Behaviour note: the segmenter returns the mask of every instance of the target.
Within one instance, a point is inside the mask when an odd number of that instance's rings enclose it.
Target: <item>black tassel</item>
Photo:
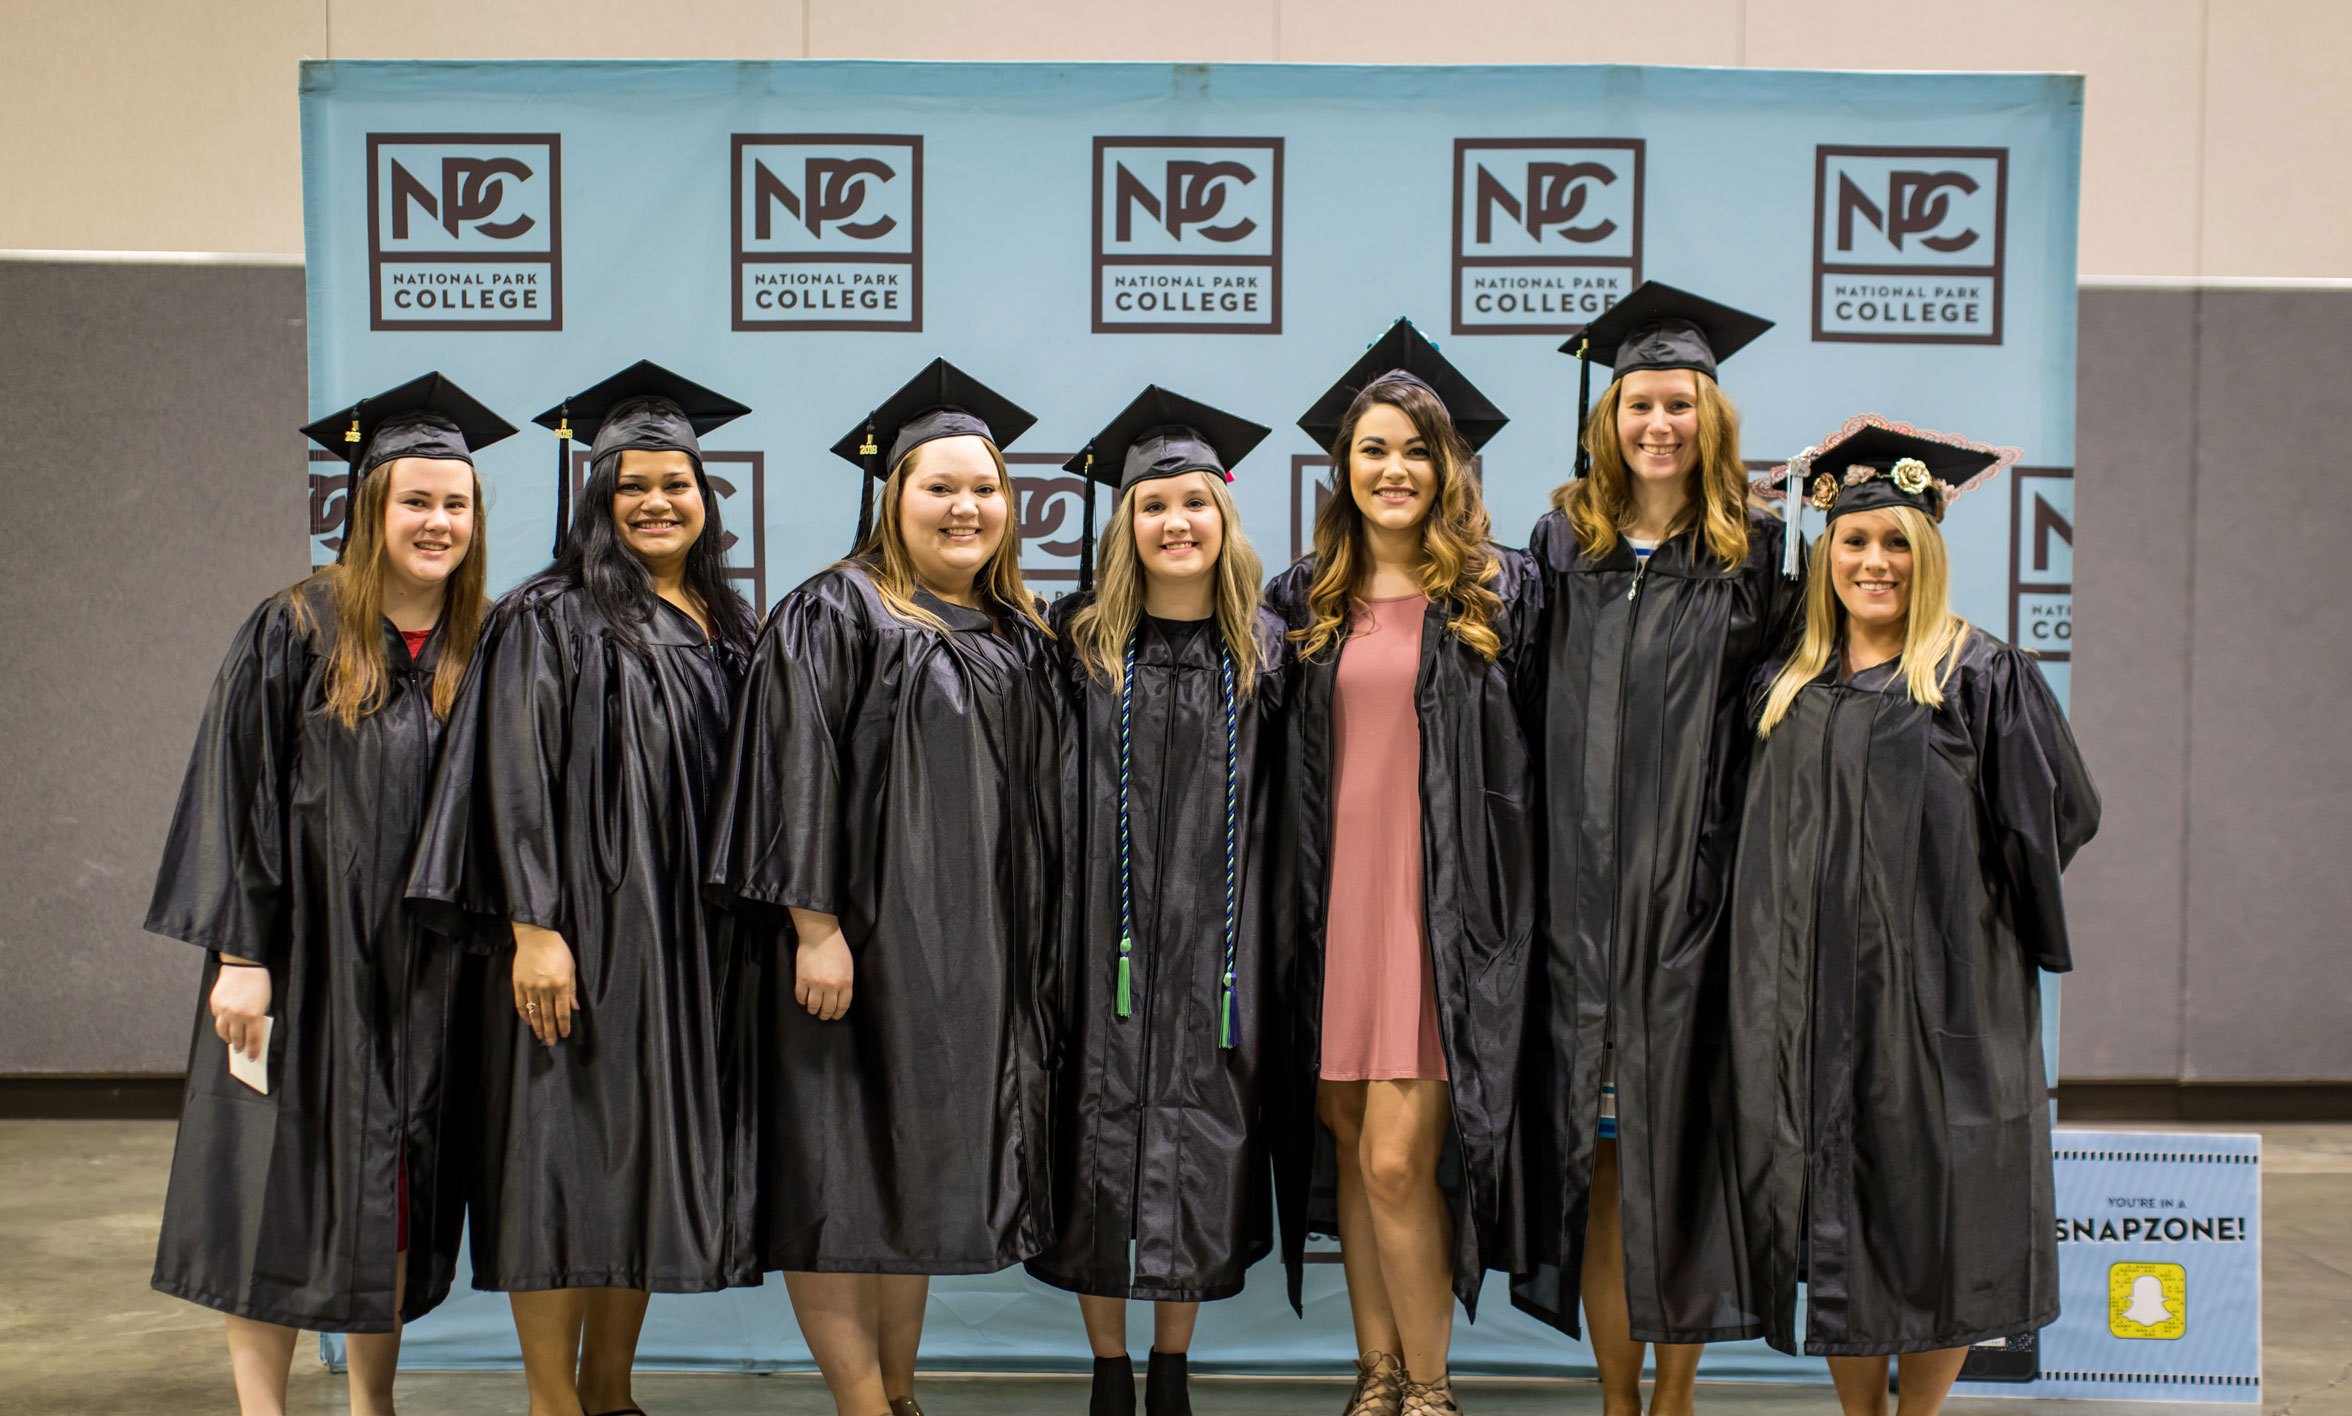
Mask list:
[[[336,564],[343,564],[350,542],[351,520],[361,477],[360,470],[365,448],[358,446],[362,438],[358,408],[355,407],[351,424],[344,435],[344,442],[351,445],[347,459],[348,472],[342,523],[336,557]]]
[[[1095,486],[1090,476],[1093,457],[1091,450],[1087,453],[1081,477],[1081,494],[1083,503],[1082,530],[1078,589],[1082,594],[1092,588],[1094,579],[1094,545],[1096,530]]]
[[[1585,438],[1585,429],[1590,407],[1590,375],[1589,340],[1580,340],[1577,353],[1579,364],[1579,403],[1575,433],[1576,443],[1575,476],[1580,480],[1589,473],[1589,453]]]
[[[859,517],[855,541],[852,548],[853,555],[863,547],[871,532],[872,520],[872,490],[879,471],[878,463],[879,449],[875,441],[873,424],[869,421],[859,453],[865,460],[863,474],[861,478]]]
[[[571,455],[574,435],[568,424],[568,404],[559,414],[559,425],[555,432],[558,455],[558,476],[556,486],[556,512],[551,559],[560,558],[566,542],[571,514]]]

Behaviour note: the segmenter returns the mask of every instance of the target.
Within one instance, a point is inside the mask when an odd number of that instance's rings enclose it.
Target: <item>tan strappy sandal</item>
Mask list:
[[[1391,1354],[1375,1352],[1359,1357],[1357,1363],[1358,1376],[1342,1416],[1400,1416],[1406,1375],[1400,1360]]]
[[[1426,1384],[1406,1380],[1402,1384],[1400,1416],[1460,1416],[1460,1409],[1453,1394],[1449,1375]]]

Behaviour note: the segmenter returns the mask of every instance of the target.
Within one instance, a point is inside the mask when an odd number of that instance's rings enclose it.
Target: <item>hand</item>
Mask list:
[[[539,1042],[551,1046],[570,1034],[572,1015],[577,1010],[575,961],[567,942],[555,931],[517,922],[513,926],[516,948],[512,969],[515,1009]]]
[[[264,1021],[272,1003],[272,981],[268,968],[222,964],[209,998],[216,1033],[234,1050],[255,1061],[262,1057]]]
[[[855,963],[835,917],[795,908],[792,912],[798,942],[795,961],[795,999],[813,1015],[823,1021],[837,1020],[845,1014],[851,1002]]]

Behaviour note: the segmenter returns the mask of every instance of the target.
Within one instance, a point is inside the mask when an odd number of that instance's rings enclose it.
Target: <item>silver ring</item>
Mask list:
[[[539,1010],[539,1005],[534,1001],[526,1003],[526,1012],[536,1014]]]

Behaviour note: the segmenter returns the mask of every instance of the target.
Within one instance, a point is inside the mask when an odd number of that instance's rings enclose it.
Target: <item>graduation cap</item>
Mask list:
[[[632,450],[685,452],[700,472],[703,463],[698,437],[752,411],[749,407],[648,361],[641,361],[565,399],[533,420],[557,434],[558,468],[555,552],[560,554],[571,520],[569,455],[575,436],[591,438],[590,464],[612,454]]]
[[[1580,478],[1589,470],[1589,454],[1582,441],[1588,409],[1591,364],[1609,364],[1617,379],[1637,370],[1690,369],[1714,379],[1719,365],[1774,326],[1773,322],[1656,281],[1645,281],[1562,345],[1559,352],[1579,358],[1576,476]]]
[[[981,382],[939,357],[862,419],[856,428],[835,443],[830,451],[864,470],[856,545],[862,545],[871,527],[872,483],[885,480],[913,448],[937,439],[968,435],[984,438],[1002,451],[1035,424],[1035,417]]]
[[[1329,449],[1337,439],[1349,407],[1362,390],[1376,383],[1397,380],[1418,384],[1435,394],[1472,450],[1478,450],[1509,422],[1507,415],[1497,408],[1415,328],[1409,319],[1400,317],[1296,423],[1320,447]]]
[[[473,465],[472,453],[509,437],[518,430],[437,371],[362,400],[302,428],[305,435],[351,465],[351,490],[370,472],[388,462],[405,457],[458,460]],[[347,496],[344,503],[346,538],[355,498]]]
[[[1808,502],[1832,520],[1849,513],[1907,505],[1940,522],[1951,502],[2020,459],[2022,449],[1989,445],[1956,436],[1921,429],[1871,413],[1852,417],[1830,438],[1772,471],[1772,478],[1786,478],[1787,498],[1783,514],[1791,529],[1785,540],[1784,573],[1794,576],[1797,538],[1793,527],[1800,509],[1795,491],[1809,480]]]
[[[1270,433],[1268,428],[1154,385],[1146,388],[1062,467],[1122,496],[1140,482],[1173,477],[1196,471],[1214,474],[1229,484],[1233,479],[1231,469]],[[1081,591],[1091,586],[1094,535],[1094,498],[1091,486],[1086,490],[1079,584]]]

